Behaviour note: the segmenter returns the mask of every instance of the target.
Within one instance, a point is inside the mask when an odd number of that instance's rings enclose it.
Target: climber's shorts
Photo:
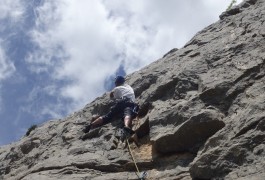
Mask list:
[[[133,108],[129,107],[126,107],[123,112],[123,117],[129,116],[133,118],[134,114],[133,112]]]
[[[132,102],[128,100],[124,99],[125,100],[120,100],[115,103],[111,108],[109,112],[109,113],[105,114],[107,115],[102,116],[103,123],[105,124],[110,123],[113,119],[115,117],[121,117],[123,120],[125,116],[131,116],[129,117],[134,118],[136,117],[136,113],[134,111],[135,103]]]

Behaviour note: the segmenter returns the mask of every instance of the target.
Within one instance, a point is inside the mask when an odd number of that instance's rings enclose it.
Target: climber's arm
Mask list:
[[[114,92],[113,89],[110,93],[110,98],[114,98]]]

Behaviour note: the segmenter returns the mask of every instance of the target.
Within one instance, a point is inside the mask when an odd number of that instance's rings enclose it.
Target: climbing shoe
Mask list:
[[[123,127],[121,131],[121,135],[120,138],[122,142],[129,138],[134,134],[136,133],[131,129],[127,127]]]
[[[82,131],[85,133],[88,133],[89,132],[91,128],[91,124],[90,124],[86,126],[85,127]]]
[[[124,131],[129,135],[133,135],[135,133],[131,128],[127,127],[123,127]]]

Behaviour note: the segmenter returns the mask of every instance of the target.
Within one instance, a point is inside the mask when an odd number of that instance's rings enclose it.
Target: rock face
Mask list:
[[[141,109],[139,114],[140,120],[134,123],[139,139],[140,148],[131,142],[130,146],[134,157],[141,172],[146,171],[148,179],[265,179],[265,16],[265,0],[246,0],[238,6],[222,14],[219,21],[207,27],[198,33],[182,49],[173,49],[162,58],[137,72],[127,76],[127,82],[133,86]],[[61,120],[50,121],[38,127],[18,142],[0,148],[0,179],[27,180],[39,179],[52,180],[62,179],[66,180],[79,179],[138,179],[133,161],[128,149],[118,142],[117,127],[121,120],[118,119],[112,123],[91,131],[85,135],[81,131],[85,124],[89,122],[93,115],[106,113],[111,105],[107,93],[96,99],[81,110]],[[84,137],[85,141],[79,138]]]

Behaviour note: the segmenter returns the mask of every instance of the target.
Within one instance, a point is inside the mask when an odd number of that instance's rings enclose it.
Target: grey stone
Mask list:
[[[161,58],[140,70],[127,76],[125,80],[135,88],[136,99],[141,108],[139,115],[140,119],[134,122],[134,127],[139,139],[139,148],[132,143],[129,146],[140,171],[147,171],[149,179],[264,179],[265,173],[265,155],[264,151],[265,133],[265,40],[265,0],[246,0],[220,16],[220,20],[197,33],[183,48],[171,50]],[[118,117],[111,123],[84,135],[81,131],[85,125],[90,122],[93,114],[104,115],[112,105],[107,92],[87,105],[82,109],[60,120],[52,120],[40,125],[27,137],[23,137],[17,142],[0,147],[0,179],[17,180],[46,179],[44,180],[71,179],[137,179],[136,170],[130,151],[118,142],[115,132],[121,122]],[[85,136],[84,141],[79,138]]]
[[[34,140],[28,139],[30,140],[27,140],[20,145],[20,148],[23,154],[28,154],[33,148],[37,148],[40,144],[40,140]]]
[[[222,122],[223,114],[219,113],[214,110],[203,110],[198,114],[193,116],[185,122],[169,131],[168,133],[162,133],[157,137],[153,139],[155,148],[161,153],[180,152],[186,151],[197,152],[199,147],[211,136],[226,125]]]

